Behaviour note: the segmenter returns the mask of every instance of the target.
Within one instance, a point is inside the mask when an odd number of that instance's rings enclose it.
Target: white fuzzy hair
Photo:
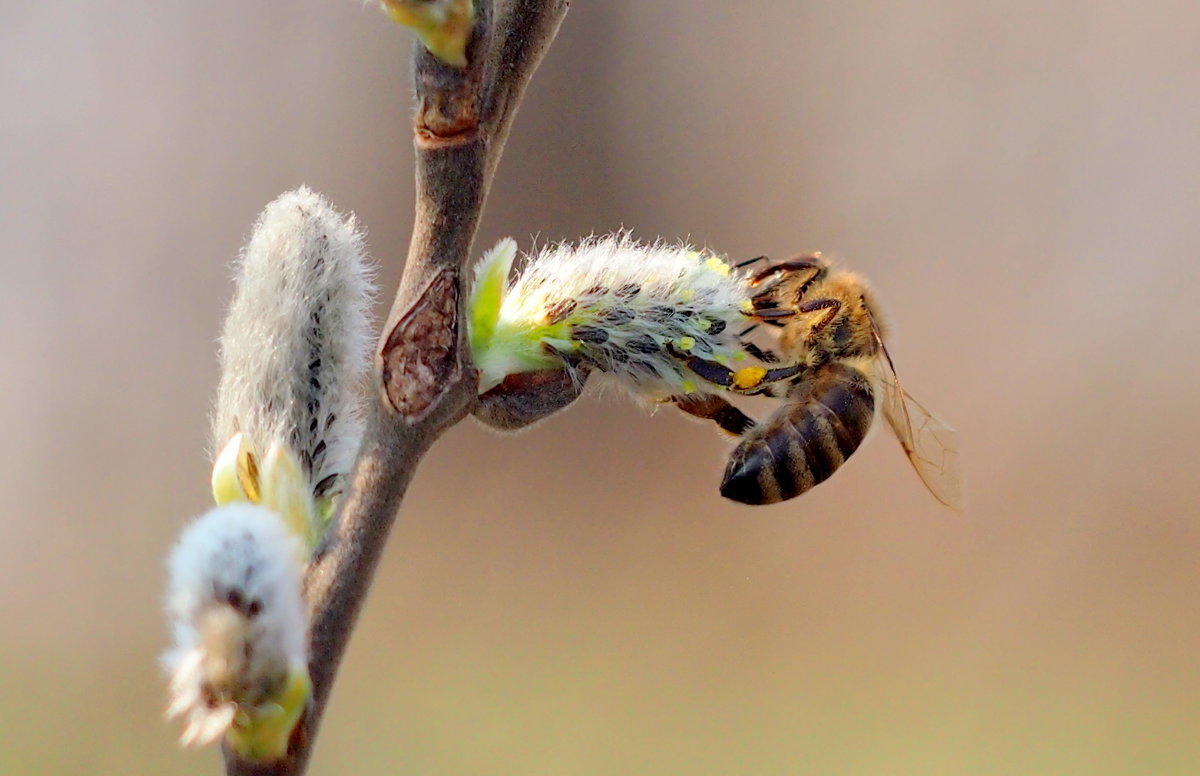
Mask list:
[[[746,277],[731,268],[721,257],[685,244],[640,243],[626,233],[588,238],[577,245],[553,244],[533,254],[505,290],[493,332],[474,355],[482,374],[481,388],[496,384],[504,375],[537,367],[536,360],[548,348],[561,354],[569,367],[579,365],[605,374],[634,395],[655,399],[694,392],[700,388],[718,389],[687,369],[683,361],[669,351],[684,352],[724,363],[747,357],[735,332],[744,326],[749,294]],[[511,241],[504,241],[485,257],[476,274],[482,279],[488,272],[488,262],[504,262],[504,254],[516,250]]]
[[[212,449],[219,452],[239,430],[260,460],[274,442],[282,443],[294,452],[310,485],[328,492],[352,465],[362,436],[361,384],[368,364],[371,342],[369,309],[374,291],[361,237],[353,217],[340,216],[323,197],[305,187],[282,195],[265,208],[235,266],[236,287],[220,343],[221,376],[212,427]]]
[[[301,571],[298,542],[275,512],[243,502],[215,508],[186,528],[168,560],[169,579],[166,608],[175,644],[161,659],[170,680],[168,717],[185,717],[184,744],[211,742],[222,735],[233,720],[238,704],[254,705],[269,701],[280,692],[289,670],[305,665],[308,621],[301,593]]]

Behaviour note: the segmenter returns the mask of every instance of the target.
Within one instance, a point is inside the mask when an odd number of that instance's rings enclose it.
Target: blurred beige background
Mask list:
[[[893,352],[908,388],[962,431],[971,507],[961,516],[940,509],[883,433],[827,484],[787,505],[750,511],[716,495],[728,443],[707,428],[606,395],[513,440],[468,423],[453,430],[425,461],[408,498],[338,685],[314,762],[313,774],[767,775],[772,774],[1188,774],[1200,772],[1200,492],[1197,475],[1200,212],[1200,11],[1193,0],[794,3],[577,0],[518,120],[480,233],[479,251],[502,235],[559,239],[626,226],[643,236],[687,237],[739,257],[820,249],[843,257],[873,280],[894,325]],[[185,520],[207,508],[206,414],[217,380],[214,345],[230,289],[228,264],[264,203],[305,181],[363,220],[387,290],[394,286],[412,222],[407,34],[354,1],[5,3],[0,4],[0,426],[4,431],[0,536],[0,774],[217,773],[213,751],[177,751],[155,659],[166,643],[160,607],[164,556]]]

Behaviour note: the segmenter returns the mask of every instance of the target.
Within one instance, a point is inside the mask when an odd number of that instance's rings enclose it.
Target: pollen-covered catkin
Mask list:
[[[241,725],[253,728],[260,712],[276,716],[307,698],[307,616],[301,593],[301,574],[297,541],[274,511],[244,502],[216,508],[187,527],[168,560],[169,580],[166,607],[174,644],[162,659],[170,678],[168,716],[184,718],[183,744],[207,744],[229,731],[240,711],[246,713]]]
[[[280,196],[265,208],[235,266],[236,289],[221,339],[221,377],[212,428],[213,451],[220,451],[238,431],[260,459],[277,442],[292,450],[316,496],[332,491],[351,466],[361,440],[362,422],[360,387],[368,365],[371,338],[368,311],[374,294],[362,238],[352,217],[340,216],[321,195],[303,187]]]
[[[680,354],[731,366],[748,357],[736,332],[745,325],[750,298],[746,279],[718,256],[683,244],[642,244],[623,234],[588,239],[577,245],[552,245],[532,255],[514,279],[507,278],[517,250],[511,238],[500,242],[478,265],[471,301],[471,342],[474,360],[481,373],[481,392],[498,384],[506,375],[561,366],[605,373],[633,394],[659,400],[700,390],[722,390],[689,370]]]

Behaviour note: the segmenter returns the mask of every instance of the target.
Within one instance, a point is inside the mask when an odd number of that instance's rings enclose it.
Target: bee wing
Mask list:
[[[961,470],[957,432],[918,402],[902,388],[896,375],[890,356],[876,330],[876,336],[881,349],[881,356],[878,360],[880,383],[883,389],[882,404],[883,414],[902,446],[914,468],[926,486],[937,499],[950,508],[960,511],[964,506],[964,482]]]

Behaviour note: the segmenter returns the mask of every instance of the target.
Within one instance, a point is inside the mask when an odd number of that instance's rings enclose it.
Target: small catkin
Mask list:
[[[260,460],[274,443],[284,444],[292,450],[317,498],[335,490],[356,456],[362,433],[361,385],[368,365],[371,337],[368,311],[373,295],[370,271],[353,217],[343,217],[321,196],[304,187],[284,194],[266,206],[236,264],[236,287],[220,343],[221,376],[212,428],[213,451],[219,451],[239,431]]]
[[[470,0],[380,0],[380,5],[395,22],[411,28],[430,52],[447,64],[457,67],[465,67],[467,63],[465,52],[475,20],[474,2]]]
[[[718,256],[683,244],[643,244],[621,234],[588,239],[578,245],[552,245],[535,253],[511,282],[507,277],[517,249],[512,239],[502,241],[480,261],[471,300],[471,338],[474,360],[481,373],[481,392],[497,384],[508,374],[562,366],[605,373],[633,394],[657,400],[701,390],[721,390],[688,369],[681,355],[692,355],[732,367],[748,356],[736,333],[746,324],[750,301],[747,279]]]
[[[168,561],[169,579],[166,607],[174,644],[161,660],[170,678],[168,717],[184,718],[183,744],[204,744],[215,740],[229,730],[240,710],[251,720],[256,709],[281,705],[298,673],[306,684],[307,613],[301,595],[301,571],[296,540],[273,511],[254,505],[238,502],[212,510],[186,528]]]

